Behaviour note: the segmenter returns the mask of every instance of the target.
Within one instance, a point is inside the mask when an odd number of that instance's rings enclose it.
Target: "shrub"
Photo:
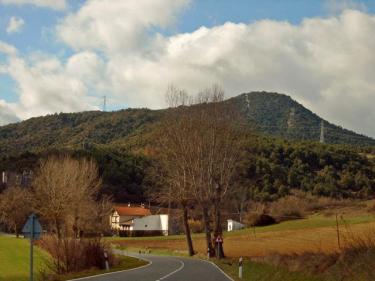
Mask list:
[[[270,214],[275,217],[280,221],[286,220],[303,218],[305,214],[306,208],[306,204],[307,206],[306,200],[300,198],[294,195],[289,195],[291,196],[284,197],[270,204]]]
[[[276,221],[272,216],[265,214],[253,213],[249,213],[245,216],[244,220],[245,224],[252,227],[255,226],[264,226],[271,225],[276,223]]]
[[[58,239],[56,235],[44,236],[39,242],[40,246],[46,250],[51,255],[52,259],[48,266],[50,271],[55,274],[59,275],[68,273],[81,271],[87,269],[93,268],[104,269],[105,267],[105,263],[104,252],[107,252],[108,256],[108,261],[111,266],[116,263],[115,257],[112,253],[110,246],[106,244],[99,238],[86,239],[64,238]]]
[[[191,232],[194,233],[202,233],[204,230],[204,224],[201,222],[203,221],[191,219],[188,221],[190,228]]]

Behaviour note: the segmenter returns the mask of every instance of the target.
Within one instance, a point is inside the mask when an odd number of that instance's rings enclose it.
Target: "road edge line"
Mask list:
[[[210,264],[214,266],[216,268],[230,280],[232,281],[236,281],[231,277],[223,270],[217,265],[214,262],[203,259],[200,259],[200,260]]]
[[[147,264],[139,267],[128,269],[111,272],[104,273],[98,274],[93,275],[79,278],[74,279],[70,279],[66,281],[70,281],[83,280],[88,279],[101,276],[105,276],[107,275],[119,273],[136,270],[140,269],[145,268],[152,265],[152,261],[145,258],[138,257],[134,256],[128,256],[130,257],[137,258],[141,260],[147,261],[149,263]]]

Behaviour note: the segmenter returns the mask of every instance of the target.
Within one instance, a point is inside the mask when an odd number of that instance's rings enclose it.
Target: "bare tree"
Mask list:
[[[180,206],[183,212],[183,224],[187,242],[188,250],[190,256],[194,255],[194,250],[191,235],[190,227],[188,222],[189,214],[189,208],[193,200],[190,183],[187,172],[189,163],[186,160],[185,149],[188,144],[188,139],[186,135],[189,131],[190,120],[182,114],[183,108],[188,102],[189,97],[186,92],[179,90],[172,85],[167,89],[166,98],[170,108],[169,112],[160,123],[156,135],[157,157],[162,166],[157,168],[157,172],[160,176],[161,181],[158,189],[153,192],[154,198],[160,202],[166,204],[170,207],[172,202]]]
[[[98,168],[94,161],[85,159],[77,160],[67,156],[61,157],[54,156],[41,161],[41,165],[33,184],[33,206],[35,210],[41,217],[46,222],[55,230],[59,238],[64,234],[71,232],[77,237],[83,231],[84,223],[88,217],[92,216],[92,207],[95,203],[96,198],[101,181],[98,175]]]
[[[242,120],[235,107],[230,103],[224,102],[224,92],[219,86],[215,85],[199,93],[198,98],[197,105],[192,107],[192,115],[193,123],[195,124],[192,141],[194,143],[193,150],[189,153],[193,155],[190,174],[193,181],[194,194],[195,198],[202,208],[202,213],[205,224],[207,245],[210,252],[215,253],[209,240],[212,241],[210,229],[209,206],[212,206],[213,228],[214,235],[213,240],[222,235],[222,228],[221,211],[224,197],[227,195],[235,169],[238,160],[241,154],[241,148],[244,142],[245,132]],[[217,256],[222,257],[225,255],[221,244],[219,244]]]
[[[31,198],[30,193],[27,189],[20,187],[8,187],[4,192],[0,194],[0,222],[6,225],[9,229],[15,233],[17,237],[18,237],[25,222],[27,218],[31,213],[31,207],[30,202]]]
[[[203,91],[194,99],[187,95],[184,91],[180,91],[173,87],[169,88],[167,96],[173,107],[162,122],[161,139],[161,153],[165,159],[168,176],[173,187],[173,196],[177,196],[185,202],[194,199],[202,209],[202,215],[205,227],[207,248],[212,256],[215,251],[212,243],[211,228],[211,210],[214,226],[214,238],[222,234],[221,208],[222,202],[229,188],[237,161],[240,156],[244,137],[241,119],[230,103],[224,102],[224,92],[219,86],[215,85]],[[218,257],[225,256],[221,246],[218,250]]]

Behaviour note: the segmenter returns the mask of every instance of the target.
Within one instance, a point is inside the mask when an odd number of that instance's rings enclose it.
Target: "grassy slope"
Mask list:
[[[284,222],[276,225],[264,227],[250,228],[239,231],[224,233],[224,243],[226,255],[230,257],[247,256],[252,257],[269,255],[275,253],[282,254],[286,254],[310,252],[322,252],[331,253],[338,250],[337,246],[336,221],[334,217],[325,217],[321,215],[314,215],[304,219]],[[161,237],[127,238],[118,238],[110,239],[115,243],[125,247],[139,248],[162,249],[184,251],[186,247],[185,237],[182,235],[177,236]],[[343,240],[350,235],[363,232],[371,228],[375,228],[375,217],[367,215],[361,215],[340,219],[339,223],[340,233]],[[195,234],[193,237],[195,250],[202,254],[205,254],[205,242],[203,234]]]
[[[255,229],[255,233],[263,233],[279,231],[294,230],[310,229],[328,227],[332,227],[336,226],[336,219],[332,216],[325,216],[320,214],[316,214],[303,219],[287,221],[272,225],[268,226],[251,228],[247,228],[242,230],[230,232],[225,232],[226,237],[232,237],[243,235],[253,235]],[[130,237],[126,238],[118,237],[113,237],[107,239],[113,241],[120,241],[124,240],[128,241],[157,240],[184,240],[186,236],[182,235],[171,235],[167,236],[145,237]],[[375,217],[368,214],[360,215],[353,216],[346,218],[340,219],[340,225],[349,225],[364,224],[368,223],[375,222]],[[192,234],[193,238],[200,238],[204,237],[204,233],[198,234]]]
[[[290,272],[286,269],[265,264],[261,263],[257,263],[246,261],[244,262],[243,271],[243,278],[241,279],[238,278],[238,264],[235,260],[224,261],[216,262],[218,266],[222,269],[233,278],[237,281],[241,280],[254,281],[322,281],[322,279],[297,272]]]
[[[238,231],[225,233],[225,249],[228,259],[216,263],[236,280],[238,273],[238,256],[262,256],[275,254],[287,254],[311,252],[322,252],[331,253],[337,251],[336,220],[334,216],[325,216],[321,214],[316,214],[304,219],[284,222],[271,226],[254,228],[250,228]],[[184,235],[173,235],[175,236],[163,237],[121,238],[110,238],[111,241],[126,249],[133,251],[151,249],[153,254],[172,255],[186,255],[186,244]],[[242,280],[257,281],[324,281],[328,280],[298,272],[291,272],[286,269],[259,262],[252,262],[245,257],[244,270],[244,276]],[[356,212],[341,210],[343,217],[339,219],[339,227],[342,243],[353,234],[361,234],[375,228],[375,217],[363,211]],[[198,257],[205,258],[204,252],[205,246],[203,234],[193,234],[195,250],[199,252]]]
[[[25,239],[8,236],[0,236],[0,281],[25,281],[29,280],[29,241]],[[114,267],[110,271],[124,270],[138,267],[147,264],[145,261],[130,257],[121,257],[121,263]],[[36,278],[40,270],[42,269],[45,262],[48,258],[48,254],[44,252],[37,247],[34,247],[34,271]],[[59,280],[68,280],[74,278],[89,276],[103,273],[103,270],[90,270],[59,277]]]
[[[0,236],[0,281],[18,281],[29,280],[29,241],[25,239],[5,236]],[[34,271],[36,275],[41,268],[43,263],[43,260],[47,258],[47,254],[46,254],[36,247],[34,247]]]

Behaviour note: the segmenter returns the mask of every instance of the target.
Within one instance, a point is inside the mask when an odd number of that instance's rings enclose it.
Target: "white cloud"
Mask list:
[[[26,5],[24,4],[34,5],[38,7],[50,8],[56,10],[63,10],[67,8],[67,1],[65,0],[0,0],[0,4],[11,5]]]
[[[372,108],[375,101],[375,83],[372,76],[375,70],[375,38],[369,35],[375,28],[375,17],[358,11],[349,10],[337,17],[308,19],[296,26],[288,23],[266,20],[250,24],[240,24],[228,23],[212,28],[203,27],[193,32],[160,39],[155,51],[147,56],[141,55],[129,56],[129,53],[108,52],[107,77],[114,96],[131,106],[146,106],[157,108],[163,106],[163,94],[168,83],[173,83],[193,92],[215,82],[222,83],[230,96],[254,90],[266,90],[287,93],[325,118],[340,125],[374,136],[375,132],[373,125],[375,118],[375,112]]]
[[[109,1],[105,0],[92,0],[85,3],[79,11],[66,17],[62,23],[57,28],[60,38],[70,46],[76,49],[104,49],[104,50],[121,52],[143,48],[148,39],[147,31],[155,27],[166,27],[175,20],[176,13],[188,4],[190,0],[141,0],[135,1],[113,0]]]
[[[67,72],[66,66],[62,64],[59,60],[53,57],[48,57],[42,58],[36,62],[28,62],[21,58],[15,57],[9,60],[8,73],[15,81],[18,85],[19,102],[16,109],[19,117],[23,119],[45,114],[59,112],[67,112],[87,110],[92,110],[97,108],[93,105],[94,98],[90,97],[88,91],[89,87],[82,78],[78,70],[75,74]]]
[[[0,50],[11,55],[7,71],[17,83],[20,100],[16,114],[21,118],[47,113],[63,111],[75,111],[94,108],[102,91],[111,93],[109,99],[133,107],[144,107],[159,108],[164,106],[164,93],[168,84],[173,83],[193,93],[213,83],[222,83],[229,97],[254,90],[262,90],[282,92],[290,95],[323,117],[338,124],[375,137],[375,112],[372,107],[375,101],[375,81],[372,76],[375,71],[375,36],[370,36],[375,27],[375,16],[353,10],[346,10],[336,17],[307,19],[298,25],[278,21],[264,20],[249,24],[228,23],[211,28],[202,27],[191,33],[178,34],[168,37],[152,32],[153,28],[163,27],[173,22],[176,13],[187,5],[186,1],[159,0],[151,1],[111,1],[111,5],[104,5],[104,1],[92,0],[83,5],[81,9],[65,18],[57,28],[60,38],[78,52],[65,62],[50,57],[22,58],[10,46],[0,42]]]
[[[346,10],[354,10],[365,11],[367,6],[363,3],[359,1],[349,0],[326,0],[325,5],[326,10],[330,13],[333,14],[337,14],[341,13]]]
[[[0,99],[0,126],[3,125],[11,123],[17,122],[20,120],[17,116],[15,112],[13,111],[12,106],[7,103],[3,100]]]
[[[20,119],[24,119],[36,116],[59,112],[71,112],[97,109],[95,104],[98,100],[95,96],[95,91],[91,96],[90,89],[100,89],[99,77],[101,61],[97,55],[89,52],[73,55],[65,65],[55,57],[38,54],[34,54],[27,59],[14,55],[10,56],[6,65],[1,66],[1,72],[10,76],[17,83],[16,93],[19,97],[19,101],[11,106],[7,105],[3,100],[1,104],[0,125],[10,121],[10,107],[13,115]]]
[[[9,21],[7,26],[6,31],[8,34],[20,32],[22,29],[25,23],[23,19],[22,18],[14,17],[15,16],[11,17]]]
[[[0,41],[0,53],[6,54],[7,55],[12,56],[17,54],[17,49],[13,46],[2,41]]]

